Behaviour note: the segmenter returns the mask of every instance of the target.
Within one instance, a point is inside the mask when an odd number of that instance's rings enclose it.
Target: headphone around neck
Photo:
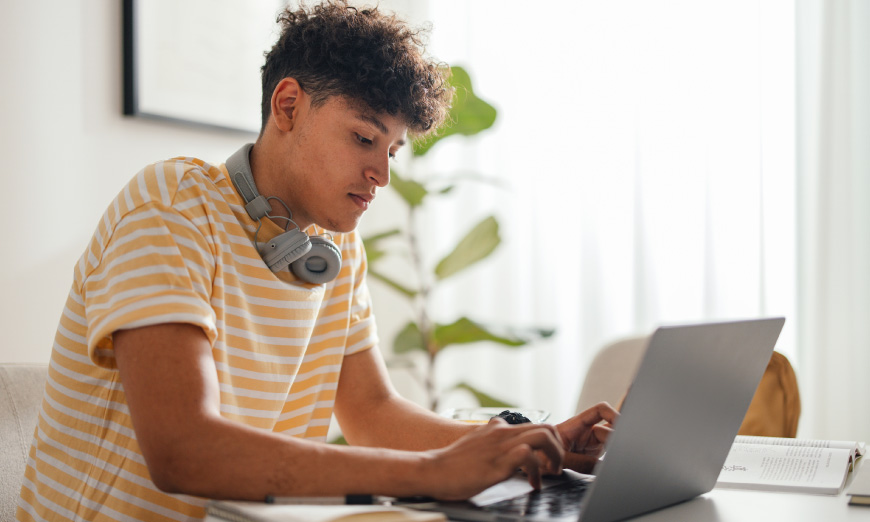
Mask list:
[[[249,216],[258,222],[258,226],[254,241],[259,254],[272,272],[277,272],[289,268],[294,275],[306,282],[316,284],[323,284],[333,280],[340,271],[342,259],[340,249],[325,235],[310,236],[299,229],[298,225],[292,220],[292,213],[284,201],[275,196],[265,197],[259,194],[255,185],[250,165],[249,153],[254,144],[246,144],[227,159],[226,166],[231,180],[245,202],[245,209]],[[285,232],[260,245],[256,239],[265,216],[275,220],[286,219]],[[288,212],[289,218],[270,215],[271,206],[268,199],[274,199],[281,203]],[[288,231],[291,224],[295,227]]]

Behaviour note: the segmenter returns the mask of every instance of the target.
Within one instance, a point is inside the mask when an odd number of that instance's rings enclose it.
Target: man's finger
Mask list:
[[[573,453],[566,454],[563,466],[568,469],[581,473],[588,474],[592,473],[599,460],[597,455],[584,455]]]
[[[508,441],[509,444],[526,444],[531,448],[542,452],[554,467],[561,467],[564,456],[564,450],[560,440],[549,430],[540,428],[538,429],[531,429],[522,431]]]
[[[542,480],[539,462],[531,447],[525,444],[520,444],[510,449],[506,456],[513,469],[519,468],[523,468],[527,474],[530,485],[537,490],[541,489]]]
[[[619,412],[605,402],[601,402],[587,409],[557,426],[558,430],[568,446],[572,447],[584,433],[588,434],[590,429],[603,421],[605,425],[612,425],[618,418]]]
[[[603,443],[605,442],[613,431],[612,428],[605,425],[595,425],[592,429],[593,434],[594,438]]]
[[[619,412],[606,402],[600,402],[595,405],[580,413],[578,416],[585,425],[589,426],[597,424],[603,420],[611,424],[615,422],[619,415]]]

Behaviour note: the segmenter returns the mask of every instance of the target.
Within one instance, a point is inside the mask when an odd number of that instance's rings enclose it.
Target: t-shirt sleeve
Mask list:
[[[217,337],[216,316],[210,301],[215,270],[214,250],[207,235],[185,215],[173,208],[158,202],[149,202],[129,212],[120,219],[97,257],[92,253],[92,268],[82,282],[81,293],[86,310],[88,355],[94,363],[109,368],[115,368],[112,334],[118,330],[168,323],[187,323],[201,327],[213,345]]]
[[[349,355],[370,349],[378,344],[378,339],[371,297],[367,283],[367,264],[364,245],[356,231],[348,235],[350,239],[343,251],[343,255],[351,255],[349,262],[351,268],[352,288],[350,319],[345,354]]]

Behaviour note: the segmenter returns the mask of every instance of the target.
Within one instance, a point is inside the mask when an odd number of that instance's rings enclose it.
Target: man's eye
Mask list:
[[[361,135],[357,134],[357,140],[364,144],[371,144],[374,142],[370,139],[366,138]]]

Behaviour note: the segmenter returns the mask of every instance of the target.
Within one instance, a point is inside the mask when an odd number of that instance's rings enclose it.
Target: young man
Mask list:
[[[392,389],[378,348],[365,276],[365,254],[355,226],[380,189],[389,183],[389,159],[415,134],[430,132],[443,120],[451,97],[437,66],[424,58],[417,36],[402,23],[375,10],[357,10],[339,2],[283,13],[283,33],[263,66],[263,127],[257,143],[233,156],[249,166],[256,191],[268,197],[265,217],[250,212],[248,188],[227,169],[187,157],[149,165],[113,200],[82,258],[57,332],[39,424],[31,450],[17,515],[18,520],[185,520],[203,518],[205,498],[263,499],[268,495],[334,495],[370,493],[394,496],[427,495],[445,499],[466,498],[524,468],[535,486],[543,473],[557,473],[564,466],[588,470],[606,437],[616,412],[604,404],[558,426],[510,425],[498,420],[482,427],[446,420],[403,399]],[[329,230],[340,257],[337,276],[326,283],[308,282],[292,270],[268,268],[261,249],[295,228],[316,234]],[[351,446],[324,444],[333,410]]]

